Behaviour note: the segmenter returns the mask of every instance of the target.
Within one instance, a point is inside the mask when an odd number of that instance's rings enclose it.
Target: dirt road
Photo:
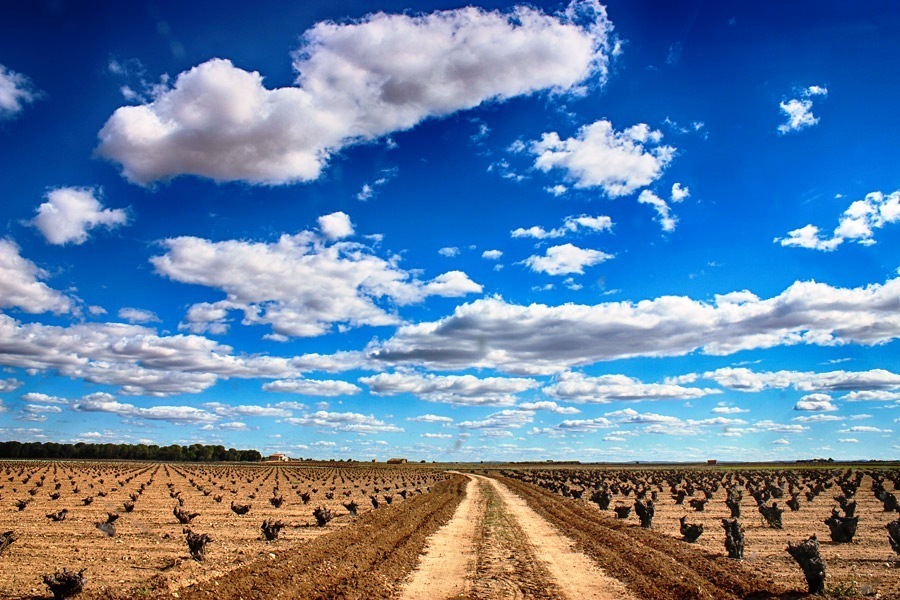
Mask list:
[[[471,474],[466,498],[450,522],[429,540],[426,552],[400,596],[402,600],[434,600],[438,598],[561,598],[595,600],[628,599],[632,597],[621,583],[605,575],[590,558],[573,549],[573,541],[562,535],[498,480]]]
[[[451,520],[428,539],[424,554],[401,593],[401,600],[448,598],[463,596],[471,589],[471,583],[468,579],[468,574],[474,571],[476,559],[476,537],[478,533],[478,526],[485,513],[485,498],[481,491],[481,485],[470,475],[466,488],[466,496],[459,505]]]

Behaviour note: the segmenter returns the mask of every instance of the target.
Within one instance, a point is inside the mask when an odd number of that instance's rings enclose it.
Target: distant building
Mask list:
[[[391,458],[387,460],[388,465],[389,464],[404,464],[408,462],[409,461],[405,458]]]
[[[284,454],[276,453],[268,456],[266,460],[271,461],[286,462],[290,460],[288,456]]]
[[[707,461],[707,465],[712,466],[717,465],[717,460],[715,459],[710,459]]]

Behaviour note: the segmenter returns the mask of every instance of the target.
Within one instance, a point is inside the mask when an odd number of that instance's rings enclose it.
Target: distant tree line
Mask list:
[[[98,444],[81,442],[73,444],[7,441],[0,443],[0,459],[60,459],[127,460],[144,460],[168,462],[182,461],[189,462],[205,462],[228,461],[251,462],[261,461],[262,455],[256,450],[238,450],[233,448],[227,449],[220,445],[211,445],[193,444],[189,446],[172,445],[166,446],[139,444]]]

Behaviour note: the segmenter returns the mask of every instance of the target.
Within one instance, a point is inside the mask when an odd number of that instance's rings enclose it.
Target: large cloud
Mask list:
[[[563,170],[567,179],[573,181],[576,188],[599,188],[611,198],[626,195],[657,180],[674,156],[675,148],[660,144],[662,134],[649,128],[646,124],[638,124],[620,132],[615,130],[611,122],[607,120],[601,120],[581,128],[575,137],[562,140],[557,132],[545,133],[539,141],[531,142],[530,151],[536,156],[535,167],[546,172],[557,168]]]
[[[427,401],[463,405],[496,406],[509,406],[514,404],[516,400],[515,394],[538,387],[538,382],[532,379],[491,377],[479,378],[471,375],[451,376],[439,376],[431,374],[405,373],[381,373],[374,376],[361,378],[360,382],[368,386],[373,394],[387,396],[409,393]]]
[[[371,358],[389,363],[410,363],[445,369],[481,367],[496,368],[512,373],[555,373],[573,366],[636,356],[678,356],[699,350],[712,355],[727,355],[743,350],[802,344],[834,346],[851,343],[873,345],[888,342],[900,336],[900,314],[896,309],[900,296],[900,278],[850,290],[813,282],[796,282],[779,295],[764,300],[746,291],[717,296],[714,302],[702,302],[685,297],[669,296],[638,302],[615,302],[592,305],[565,304],[558,306],[512,304],[494,296],[458,306],[453,314],[440,320],[400,327],[393,338],[370,347]]]
[[[204,410],[188,406],[155,406],[146,408],[138,407],[132,404],[118,402],[113,395],[103,393],[96,393],[85,397],[72,406],[74,410],[84,412],[103,412],[116,414],[123,417],[165,421],[176,424],[199,423],[213,423],[219,420],[219,417]]]
[[[672,383],[690,383],[699,378],[712,380],[725,388],[746,392],[758,392],[768,389],[785,389],[791,387],[799,391],[812,392],[826,392],[851,391],[872,393],[900,388],[900,375],[883,369],[874,369],[866,371],[843,371],[814,372],[792,371],[757,372],[749,369],[728,367],[699,374],[693,374],[671,379]],[[891,399],[878,394],[866,396],[857,394],[849,399],[878,400]]]
[[[41,232],[49,243],[59,245],[70,243],[78,245],[88,240],[88,231],[100,226],[112,228],[126,224],[128,219],[127,211],[120,209],[104,209],[95,190],[88,188],[59,188],[46,193],[47,200],[38,207],[33,223]]]
[[[70,300],[59,292],[52,289],[39,280],[48,275],[33,263],[20,255],[18,245],[7,239],[0,239],[0,308],[17,308],[25,312],[34,314],[46,312],[61,313],[69,312],[72,308]]]
[[[603,429],[611,429],[615,427],[624,427],[617,431],[608,433],[602,441],[626,442],[625,436],[635,436],[641,433],[659,435],[694,436],[706,433],[706,428],[719,427],[727,428],[747,424],[745,420],[720,417],[697,420],[690,419],[684,420],[674,416],[654,413],[642,413],[630,408],[607,413],[602,417],[586,420],[566,420],[553,427],[533,430],[532,432],[558,436],[570,433],[588,433]],[[639,426],[639,432],[624,428],[629,426]]]
[[[397,324],[399,318],[382,306],[386,300],[398,305],[412,304],[431,296],[457,297],[483,289],[460,271],[447,272],[428,282],[419,281],[399,267],[399,257],[381,258],[368,246],[350,241],[329,242],[313,232],[306,231],[293,235],[282,235],[277,242],[268,243],[233,240],[217,242],[194,237],[182,237],[165,240],[166,254],[151,259],[158,273],[180,282],[197,284],[220,289],[226,293],[226,299],[217,302],[196,304],[189,310],[187,327],[196,333],[223,327],[229,310],[243,311],[245,324],[270,324],[277,335],[307,337],[325,334],[336,324],[355,326]],[[339,219],[323,225],[333,236],[335,231],[347,232],[348,221]]]
[[[593,75],[606,75],[611,29],[604,7],[593,1],[574,1],[564,15],[552,16],[522,5],[504,13],[471,7],[416,16],[378,13],[353,23],[320,22],[304,34],[302,45],[295,53],[296,86],[267,90],[259,73],[242,70],[227,60],[213,59],[180,74],[171,88],[160,90],[150,104],[118,108],[100,131],[99,154],[121,164],[126,178],[141,184],[189,173],[223,181],[240,180],[271,185],[316,179],[332,154],[342,147],[411,128],[426,119],[468,109],[491,100],[502,100],[547,89],[572,90]]]
[[[231,347],[197,335],[160,335],[154,330],[143,326],[111,323],[83,323],[67,327],[19,322],[9,316],[0,314],[0,365],[39,370],[53,370],[65,376],[83,379],[93,383],[119,386],[124,394],[162,396],[186,393],[199,393],[214,385],[220,379],[236,378],[253,379],[279,379],[300,377],[303,372],[321,370],[340,370],[358,362],[345,354],[328,357],[311,355],[288,358],[259,355],[237,355]]]

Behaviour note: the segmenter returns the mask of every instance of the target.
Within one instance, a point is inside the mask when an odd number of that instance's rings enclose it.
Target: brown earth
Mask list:
[[[771,580],[761,577],[738,562],[705,555],[677,541],[631,525],[626,525],[600,514],[586,502],[568,499],[534,486],[506,478],[499,479],[524,499],[533,510],[575,540],[579,549],[594,559],[608,574],[625,583],[633,594],[647,600],[691,599],[700,598],[725,599],[778,596],[790,591]]]
[[[725,555],[721,520],[730,514],[722,498],[716,497],[703,512],[696,512],[663,498],[657,504],[652,530],[641,529],[634,514],[626,521],[614,519],[612,511],[600,511],[596,505],[585,500],[574,500],[526,483],[499,477],[509,488],[523,497],[536,512],[577,541],[579,549],[589,555],[610,575],[624,582],[636,596],[649,599],[805,597],[806,585],[801,571],[785,551],[788,541],[799,542],[815,532],[822,546],[821,552],[828,566],[826,589],[841,597],[900,598],[900,580],[897,561],[889,548],[884,523],[897,516],[881,512],[880,503],[864,494],[859,495],[860,528],[853,544],[833,544],[822,521],[830,512],[829,498],[820,498],[796,512],[784,512],[784,530],[770,529],[761,522],[752,499],[744,499],[743,506],[746,548],[744,561],[729,560]],[[678,518],[686,514],[690,523],[704,523],[705,532],[696,545],[681,541]],[[634,503],[634,498],[616,496],[616,500]],[[860,488],[870,485],[867,478]]]
[[[435,600],[439,598],[465,597],[471,594],[473,585],[470,575],[476,568],[476,558],[482,554],[476,547],[476,539],[481,537],[487,500],[481,490],[482,486],[472,476],[468,476],[464,497],[451,519],[428,539],[424,552],[415,569],[404,584],[399,596],[401,600]]]
[[[546,599],[563,597],[558,586],[544,564],[537,558],[534,546],[530,542],[517,516],[509,507],[488,478],[478,476],[477,485],[481,487],[486,503],[477,546],[477,558],[475,568],[471,575],[473,582],[471,593],[465,597],[481,600],[494,599],[518,599],[523,598]]]
[[[389,506],[366,514],[350,527],[289,548],[269,560],[261,560],[237,569],[220,578],[197,584],[171,595],[182,600],[206,598],[228,599],[327,598],[368,599],[393,597],[399,583],[414,567],[428,537],[450,519],[463,497],[466,480],[459,475],[434,486],[431,492],[417,497],[399,506]]]
[[[786,544],[817,532],[830,573],[826,586],[835,597],[900,598],[900,571],[887,543],[884,523],[896,517],[881,511],[869,494],[859,494],[860,529],[854,544],[831,544],[823,519],[831,510],[830,498],[824,496],[784,514],[785,530],[771,530],[759,521],[752,499],[743,501],[747,548],[743,562],[724,557],[720,520],[728,512],[718,495],[699,513],[660,496],[652,529],[639,528],[635,515],[622,522],[587,500],[574,500],[527,483],[501,477],[471,479],[428,470],[295,469],[270,466],[222,467],[126,464],[83,466],[50,463],[8,468],[0,486],[0,531],[15,530],[20,537],[0,555],[0,598],[21,599],[48,598],[39,576],[58,567],[87,568],[87,591],[77,598],[119,600],[127,598],[354,598],[398,598],[414,569],[441,569],[452,552],[453,540],[464,540],[461,563],[415,598],[584,598],[601,589],[600,598],[682,599],[801,598],[805,587],[800,571],[784,550]],[[181,529],[171,511],[178,498],[184,499],[185,509],[201,513],[190,527],[213,537],[205,562],[190,561]],[[263,518],[280,518],[290,523],[280,540],[268,543],[260,539],[259,524]],[[680,541],[677,518],[684,514],[706,528],[696,545]],[[312,508],[321,503],[341,515],[322,529],[311,523]],[[116,536],[108,537],[93,526],[110,512],[121,513]],[[122,502],[141,484],[144,489],[132,514],[122,512]],[[231,500],[254,503],[249,516],[239,517],[227,507]],[[352,518],[340,505],[351,496],[360,504],[360,517]],[[52,524],[43,514],[63,508],[71,510],[67,520]],[[278,491],[288,502],[277,509],[266,500]],[[18,512],[12,502],[21,496],[32,499],[25,511]],[[422,487],[402,501],[399,489]],[[377,511],[366,501],[374,493],[381,501]],[[440,534],[455,525],[457,531],[440,543]],[[296,499],[307,490],[313,497],[308,505]],[[76,501],[90,493],[96,498],[89,506]],[[612,578],[584,585],[585,576]],[[446,582],[462,576],[464,583],[453,588]],[[60,499],[49,498],[59,482]],[[387,506],[384,494],[397,497]],[[211,497],[225,495],[220,504]]]
[[[240,566],[281,554],[293,546],[354,525],[368,514],[398,508],[427,494],[428,488],[447,475],[414,467],[393,468],[377,467],[312,468],[265,465],[204,465],[125,463],[6,462],[0,476],[0,532],[14,530],[19,538],[0,555],[0,599],[49,597],[41,577],[60,568],[78,571],[86,568],[86,594],[98,593],[107,588],[155,596],[201,581],[215,579]],[[189,513],[200,513],[189,526],[197,533],[208,533],[212,538],[202,563],[190,559],[182,526],[172,513],[180,498]],[[281,520],[288,525],[275,542],[263,542],[259,526],[264,519]],[[316,527],[312,512],[318,505],[330,509],[336,516],[325,528]],[[115,536],[109,537],[94,525],[107,519],[108,513],[118,514]],[[352,499],[359,504],[360,520],[352,518],[341,504]],[[248,514],[240,517],[230,509],[230,502],[253,505]],[[45,515],[66,508],[69,512],[64,521],[51,522]],[[133,512],[125,512],[123,504],[140,490]],[[269,502],[276,492],[286,501],[278,508]],[[16,499],[30,500],[24,511],[16,510]],[[370,500],[372,494],[381,501],[376,512]],[[385,495],[392,496],[393,505],[386,506]],[[311,495],[307,504],[299,496],[304,493]],[[82,501],[90,495],[94,499],[88,506]],[[54,501],[49,494],[58,492],[61,496]],[[401,495],[402,489],[408,491],[406,502]]]
[[[486,594],[483,598],[521,597],[530,598],[567,598],[573,600],[629,600],[633,598],[622,583],[608,576],[589,558],[575,549],[573,541],[551,525],[534,511],[522,498],[514,494],[504,485],[494,478],[478,477],[490,486],[487,496],[494,499],[496,521],[504,525],[500,530],[505,536],[505,547],[511,550],[501,554],[501,559],[506,558],[507,567],[517,574],[522,573],[521,579],[531,586],[517,585],[521,595],[498,595]],[[489,577],[487,581],[494,581],[496,577]],[[492,516],[489,505],[488,517]]]

